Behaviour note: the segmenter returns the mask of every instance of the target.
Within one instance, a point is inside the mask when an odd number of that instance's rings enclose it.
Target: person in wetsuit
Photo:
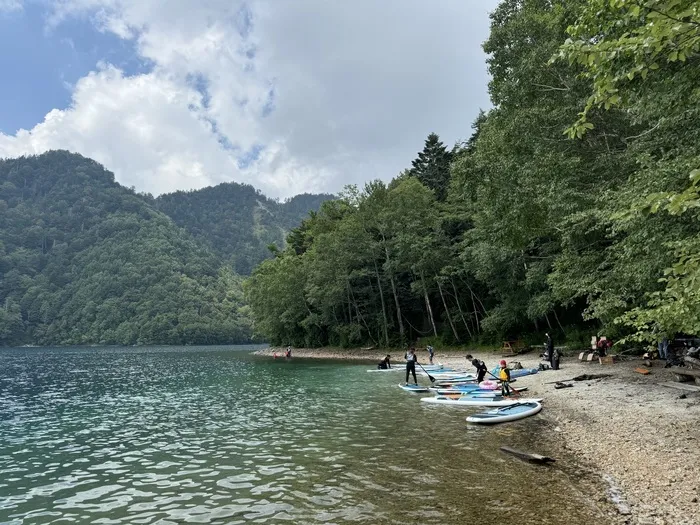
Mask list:
[[[391,369],[390,356],[391,355],[386,355],[386,356],[378,365],[378,369]]]
[[[405,384],[408,385],[409,375],[412,373],[415,385],[417,385],[417,380],[416,373],[415,369],[417,361],[417,356],[415,352],[415,348],[411,347],[406,355],[406,377]]]
[[[474,358],[469,353],[466,357],[476,369],[477,373],[477,383],[481,383],[483,381],[488,369],[484,362],[484,361]]]

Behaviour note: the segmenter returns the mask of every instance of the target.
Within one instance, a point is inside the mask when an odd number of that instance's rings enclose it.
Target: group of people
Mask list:
[[[288,346],[285,351],[284,356],[287,359],[291,359],[292,355],[292,347],[290,346]],[[278,357],[277,352],[273,352],[273,359],[275,359]]]
[[[470,353],[466,357],[476,369],[477,377],[477,383],[480,383],[484,380],[487,373],[497,379],[501,381],[501,392],[504,397],[512,394],[509,384],[511,380],[510,370],[507,366],[507,362],[504,360],[499,361],[499,366],[498,377],[494,376],[489,371],[484,361],[474,358]]]
[[[409,376],[412,374],[415,384],[417,384],[417,379],[415,371],[415,367],[418,360],[416,353],[415,347],[411,347],[405,354],[406,366],[406,384],[408,384]],[[377,365],[377,369],[391,369],[391,357],[388,353]],[[430,364],[433,364],[434,354],[434,348],[429,344],[426,349],[428,351]]]
[[[405,355],[406,365],[406,371],[405,384],[408,385],[411,375],[416,386],[417,384],[416,366],[418,363],[418,359],[415,347],[410,347]],[[511,380],[510,371],[505,360],[501,360],[499,364],[499,372],[498,377],[493,377],[501,381],[502,395],[506,396],[512,394],[509,384]],[[480,383],[485,379],[486,374],[492,375],[483,361],[475,358],[471,355],[467,355],[466,357],[476,369],[477,375],[477,382]],[[391,369],[391,356],[387,354],[378,365],[378,369]],[[431,365],[434,357],[434,350],[432,346],[428,346],[426,349],[429,353]]]

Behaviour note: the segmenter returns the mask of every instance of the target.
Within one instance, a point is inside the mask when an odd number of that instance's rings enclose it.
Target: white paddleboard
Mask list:
[[[466,418],[467,422],[483,424],[494,424],[522,419],[539,413],[543,406],[537,401],[533,400],[530,402],[522,402],[498,409],[484,412],[472,415]]]
[[[504,407],[520,403],[541,402],[543,399],[519,399],[495,397],[477,397],[467,396],[455,397],[438,396],[434,397],[425,397],[420,400],[423,402],[451,406],[473,406],[496,407]]]

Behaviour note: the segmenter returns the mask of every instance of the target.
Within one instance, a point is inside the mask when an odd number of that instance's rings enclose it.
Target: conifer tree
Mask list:
[[[436,196],[439,201],[444,201],[447,195],[450,177],[450,164],[452,155],[440,140],[438,134],[432,133],[426,139],[423,151],[418,153],[418,157],[412,163],[411,174],[417,177],[420,182],[434,191]]]

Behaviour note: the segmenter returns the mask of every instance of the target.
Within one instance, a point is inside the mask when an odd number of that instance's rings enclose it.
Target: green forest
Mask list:
[[[251,187],[232,183],[202,190],[153,197],[136,193],[115,182],[114,175],[92,160],[61,150],[37,156],[0,161],[0,345],[165,344],[210,344],[250,342],[253,333],[249,308],[244,304],[241,275],[272,254],[267,245],[282,249],[286,233],[330,195],[303,195],[282,203],[268,199]]]
[[[619,341],[655,341],[668,334],[700,334],[700,6],[699,0],[504,0],[492,14],[490,34],[483,47],[488,56],[490,108],[464,129],[467,141],[448,148],[432,133],[409,167],[388,183],[373,180],[361,188],[348,186],[338,200],[330,201],[289,234],[287,248],[258,266],[243,287],[255,321],[255,329],[272,343],[300,346],[359,345],[393,346],[425,338],[444,344],[480,343],[518,337],[540,342],[544,331],[554,332],[556,340],[583,341],[598,332]]]

